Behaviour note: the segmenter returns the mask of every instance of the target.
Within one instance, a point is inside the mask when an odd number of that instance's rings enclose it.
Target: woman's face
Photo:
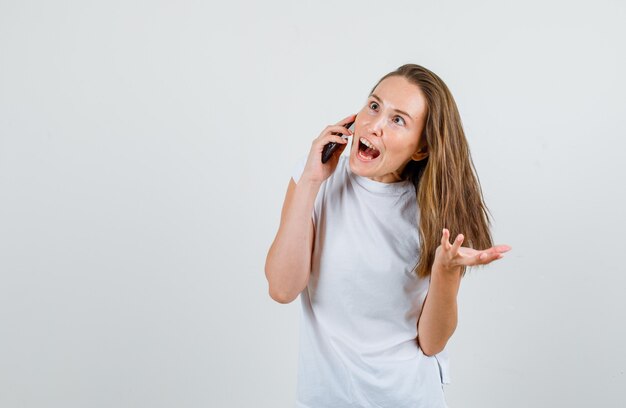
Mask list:
[[[423,160],[427,155],[425,140],[420,140],[426,117],[427,109],[425,97],[419,87],[411,83],[403,77],[393,76],[387,78],[380,83],[369,97],[364,107],[357,113],[350,155],[350,168],[355,173],[379,182],[390,183],[401,181],[400,175],[407,163],[411,160]],[[368,143],[373,148],[367,149],[363,142]],[[417,152],[420,147],[425,150],[422,152]]]

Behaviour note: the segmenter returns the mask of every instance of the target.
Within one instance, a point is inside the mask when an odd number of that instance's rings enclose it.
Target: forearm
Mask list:
[[[445,270],[433,264],[429,289],[418,323],[418,342],[425,355],[433,355],[438,353],[443,350],[447,342],[456,329],[458,317],[457,312],[457,297],[461,278],[460,271],[460,267],[453,270]]]
[[[310,273],[312,245],[312,225],[311,216],[315,200],[320,187],[318,183],[309,182],[302,180],[296,186],[292,201],[285,208],[279,229],[267,256],[265,270],[272,298],[282,303],[289,303],[302,291],[307,284]]]

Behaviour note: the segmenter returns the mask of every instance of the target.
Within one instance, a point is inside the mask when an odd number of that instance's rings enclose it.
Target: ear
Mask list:
[[[427,147],[424,147],[420,149],[411,156],[411,159],[415,161],[420,161],[426,158],[428,155]]]

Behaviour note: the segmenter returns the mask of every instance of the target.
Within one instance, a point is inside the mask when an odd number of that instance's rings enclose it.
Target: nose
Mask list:
[[[368,134],[373,135],[375,135],[380,138],[384,124],[384,117],[381,116],[383,115],[379,115],[379,116],[375,118],[371,118],[369,122],[367,123],[366,127]]]

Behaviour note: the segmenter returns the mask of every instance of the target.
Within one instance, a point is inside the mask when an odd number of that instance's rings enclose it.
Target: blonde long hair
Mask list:
[[[486,249],[493,246],[490,230],[491,224],[478,178],[463,129],[461,119],[454,98],[445,83],[434,73],[420,65],[412,64],[405,64],[382,77],[372,89],[371,94],[381,81],[391,76],[402,76],[421,89],[427,101],[427,116],[421,140],[426,142],[428,157],[419,161],[409,161],[402,174],[403,179],[409,179],[415,184],[417,203],[420,215],[419,222],[420,254],[419,261],[414,270],[418,277],[426,277],[430,275],[435,256],[436,248],[440,245],[443,228],[450,230],[450,239],[454,240],[459,233],[464,235],[463,246],[478,249]],[[462,267],[461,274],[465,275],[466,267]]]

